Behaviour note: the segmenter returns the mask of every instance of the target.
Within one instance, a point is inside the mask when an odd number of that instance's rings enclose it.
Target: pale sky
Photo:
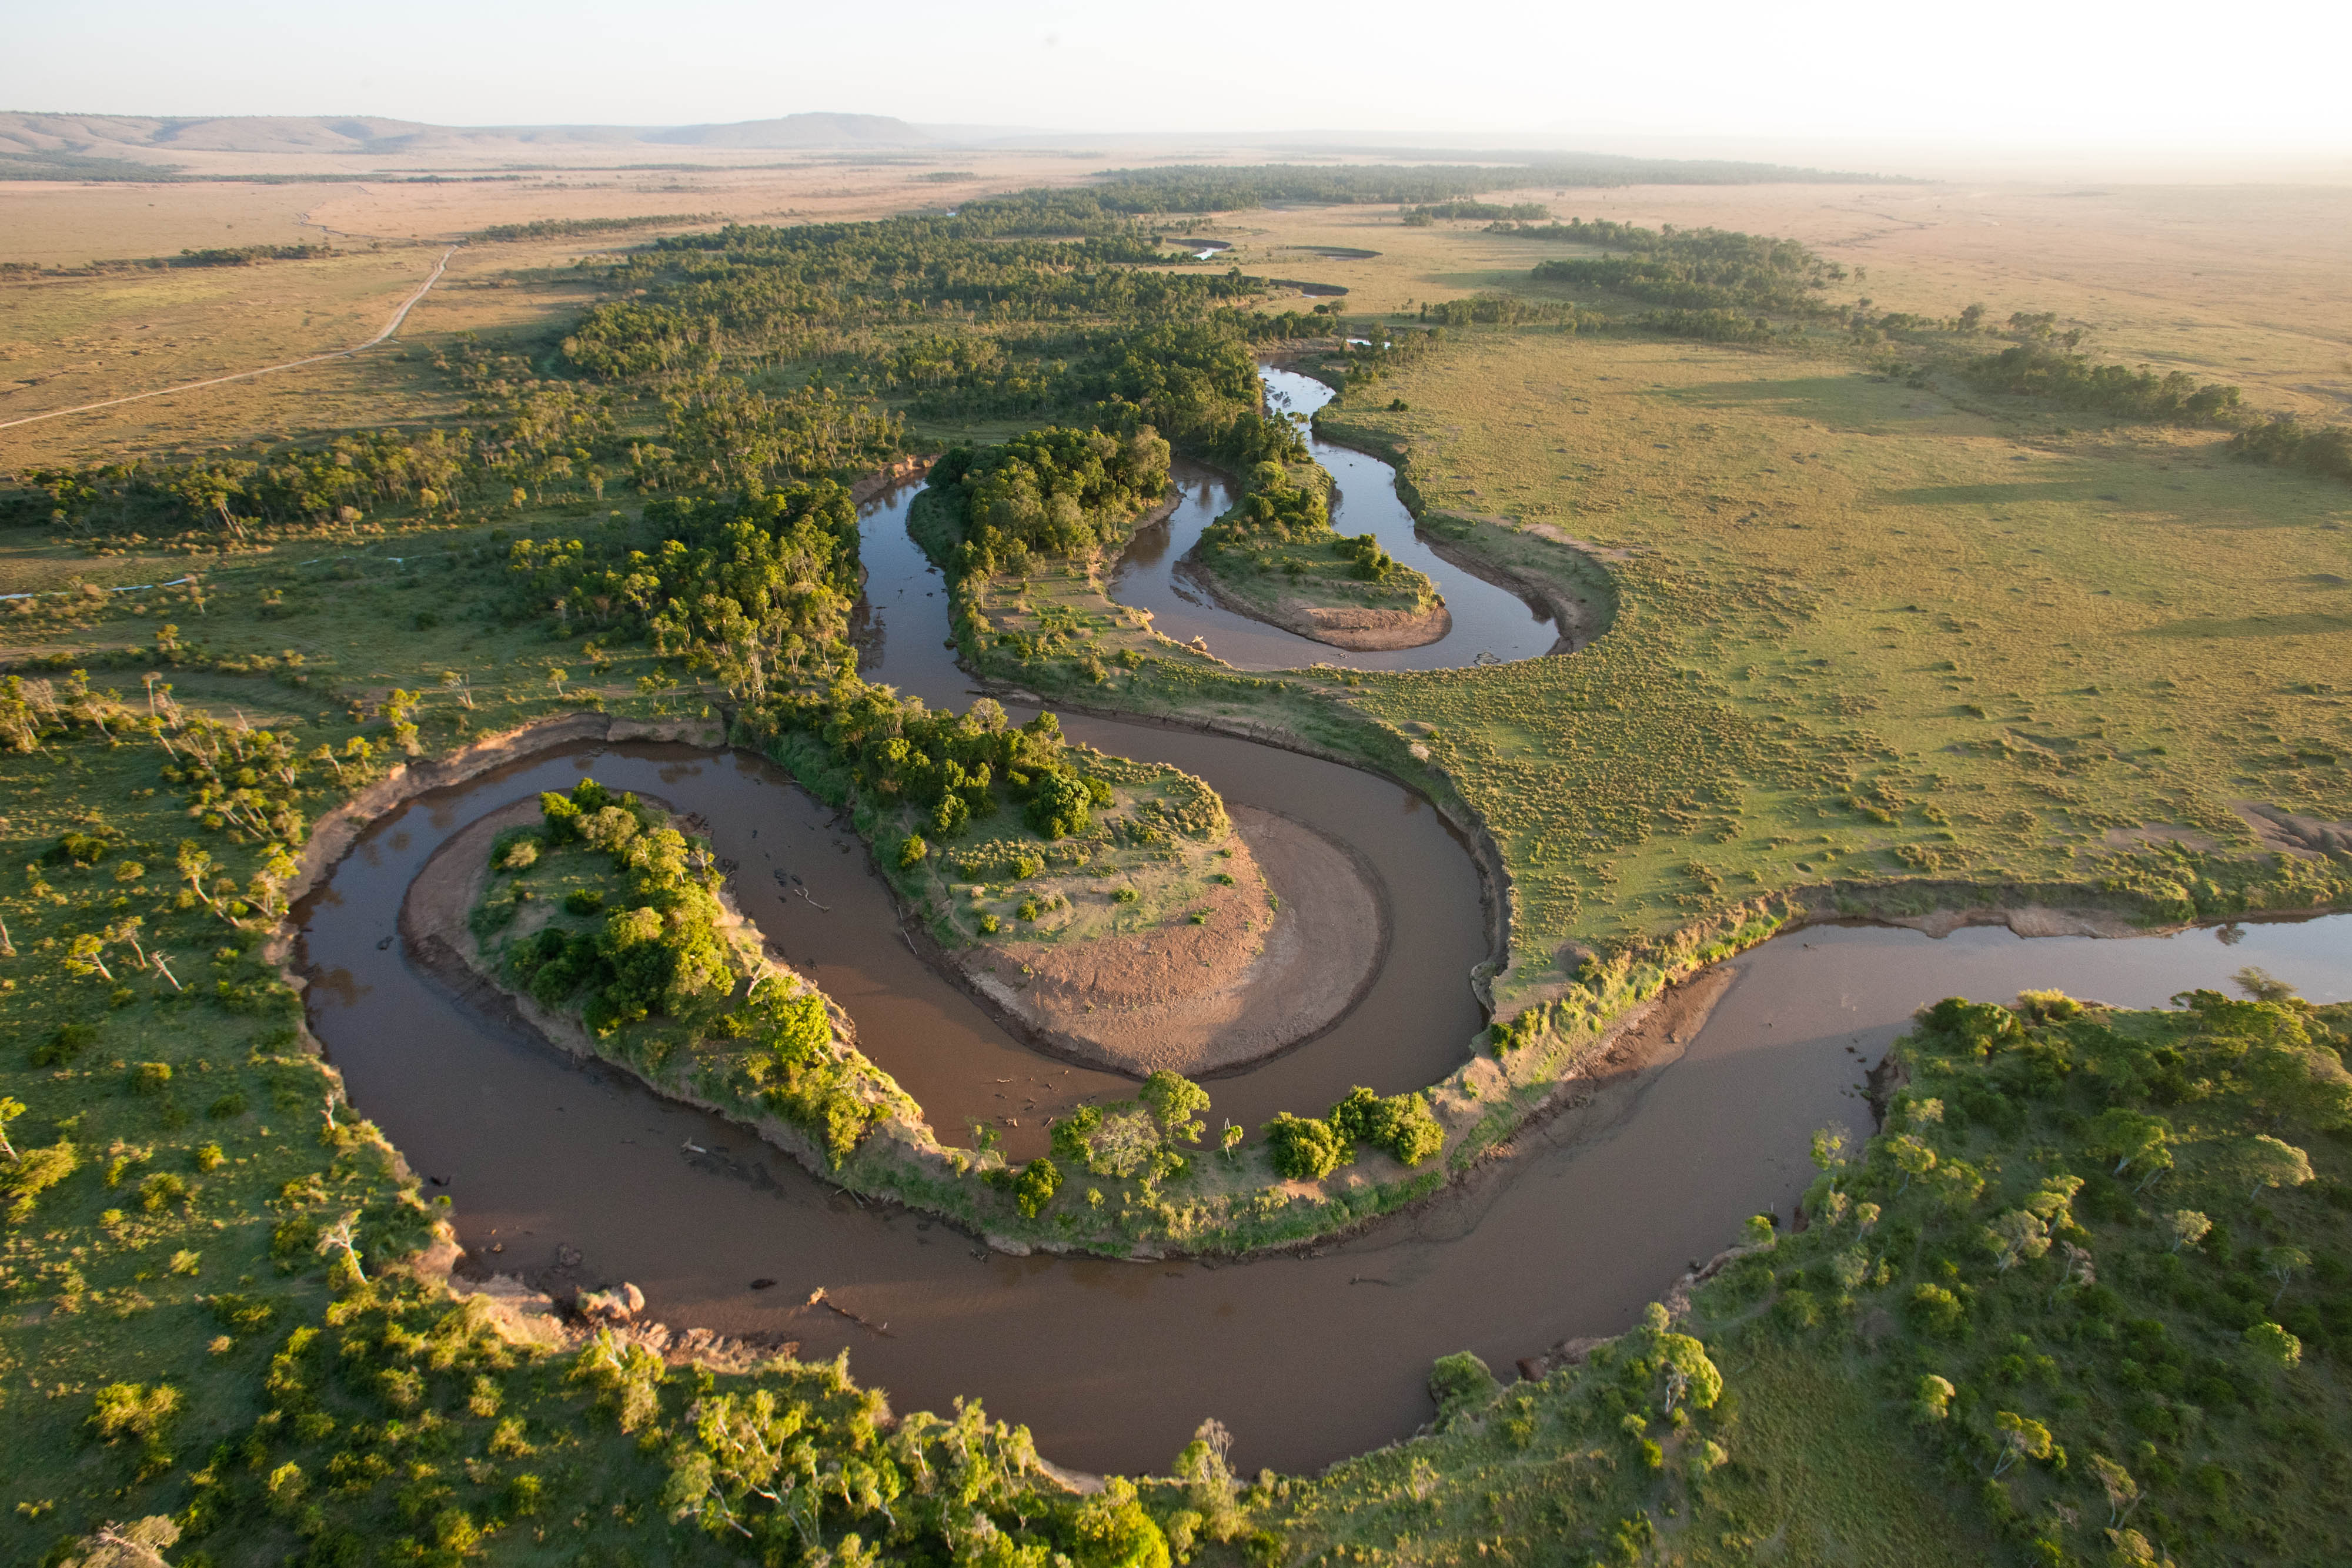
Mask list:
[[[819,110],[1086,131],[1361,130],[1395,133],[1655,134],[1830,142],[1922,139],[1997,147],[2274,150],[2301,157],[2352,150],[2351,5],[2291,0],[2250,10],[2165,1],[1979,0],[1955,5],[1691,0],[1671,5],[1363,0],[1336,5],[937,0],[859,5],[804,0],[423,0],[383,5],[247,0],[201,6],[184,0],[0,0],[0,109],[144,114],[370,114],[451,124],[720,122]]]

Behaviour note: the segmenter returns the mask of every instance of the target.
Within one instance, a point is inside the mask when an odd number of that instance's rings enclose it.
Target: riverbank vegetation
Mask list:
[[[1264,463],[1249,475],[1246,488],[1232,508],[1204,529],[1187,565],[1225,603],[1257,617],[1346,647],[1367,628],[1379,637],[1428,641],[1443,632],[1440,595],[1430,578],[1391,558],[1372,535],[1342,536],[1330,525],[1328,503],[1328,476],[1318,466],[1289,467]],[[1399,645],[1386,640],[1362,645]]]
[[[1795,1560],[2154,1564],[2223,1552],[2248,1563],[2326,1561],[2345,1550],[2334,1472],[2351,1446],[2338,1346],[2352,1328],[2344,1127],[2352,1091],[2341,1061],[2352,1009],[2308,1009],[2260,975],[2246,978],[2266,1001],[2195,992],[2179,1010],[2126,1013],[2032,993],[2009,1009],[1947,1000],[1927,1010],[1893,1056],[1908,1080],[1890,1099],[1885,1131],[1857,1149],[1824,1134],[1801,1230],[1779,1235],[1762,1216],[1679,1317],[1528,1363],[1528,1379],[1500,1387],[1467,1357],[1438,1364],[1436,1434],[1288,1484],[1268,1520],[1301,1561],[1433,1563],[1565,1551],[1601,1562],[1749,1563],[1767,1540]]]
[[[719,901],[724,883],[706,843],[689,840],[631,794],[615,798],[592,779],[569,793],[542,796],[542,825],[509,830],[488,848],[490,876],[467,923],[480,946],[481,966],[550,1016],[577,1019],[592,1050],[664,1088],[751,1120],[774,1119],[803,1134],[836,1173],[877,1124],[888,1116],[918,1122],[920,1110],[838,1030],[815,986],[767,959],[760,936],[729,916]]]
[[[2198,998],[2179,1013],[1939,1009],[1901,1054],[1913,1077],[1869,1149],[1828,1149],[1805,1230],[1736,1261],[1677,1318],[1506,1390],[1451,1357],[1435,1381],[1442,1431],[1306,1481],[1236,1482],[1212,1432],[1164,1479],[1086,1504],[1045,1488],[1010,1431],[886,1420],[835,1369],[670,1365],[625,1335],[534,1352],[399,1270],[440,1216],[306,1045],[270,937],[310,825],[403,759],[584,706],[647,716],[716,713],[860,813],[887,867],[949,867],[993,842],[1066,846],[1113,814],[1088,785],[1110,767],[973,717],[929,715],[857,679],[840,632],[856,580],[847,482],[874,465],[1039,424],[1160,436],[1248,475],[1297,446],[1255,403],[1253,350],[1352,319],[1305,313],[1248,274],[1177,262],[1103,198],[1036,197],[944,219],[701,235],[579,269],[542,298],[598,305],[533,358],[452,342],[414,375],[436,428],[281,439],[110,473],[79,457],[21,495],[8,545],[47,598],[15,601],[0,750],[9,876],[0,893],[6,1253],[10,1555],[95,1553],[106,1521],[169,1517],[173,1561],[640,1557],[1064,1552],[1074,1561],[1463,1559],[1480,1549],[1745,1562],[1761,1546],[1888,1560],[2133,1561],[2220,1549],[2272,1561],[2339,1552],[2307,1455],[2341,1450],[2341,1140],[2331,1127],[2342,1012]],[[2226,465],[2221,436],[1968,383],[1940,368],[1986,347],[1957,314],[1880,310],[1850,276],[1742,235],[1656,245],[1398,228],[1381,235],[1512,253],[1452,285],[1398,269],[1351,305],[1432,306],[1445,333],[1355,377],[1326,427],[1397,455],[1414,506],[1457,544],[1608,588],[1609,633],[1574,658],[1423,674],[1236,671],[1169,643],[1104,598],[1094,546],[959,583],[959,640],[975,674],[1052,697],[1259,731],[1407,779],[1492,838],[1507,875],[1512,947],[1485,1055],[1425,1102],[1454,1145],[1433,1170],[1420,1115],[1354,1098],[1253,1150],[1195,1145],[1181,1090],[1102,1108],[1078,1149],[928,1192],[974,1228],[1061,1240],[1094,1224],[1140,1245],[1303,1240],[1397,1208],[1495,1145],[1628,1002],[1801,916],[2042,902],[2167,920],[2343,904],[2347,710],[2324,673],[2344,631],[2338,440],[2307,423],[2248,424],[2233,441],[2283,466]],[[558,915],[567,1006],[625,978],[594,914]],[[965,806],[980,764],[1005,832],[922,831],[907,811]],[[340,256],[282,275],[341,279],[373,310],[390,268]],[[1276,1144],[1340,1179],[1285,1191],[1268,1180]],[[1575,244],[1609,266],[1537,278],[1538,246]],[[244,273],[219,267],[132,279],[173,290]]]

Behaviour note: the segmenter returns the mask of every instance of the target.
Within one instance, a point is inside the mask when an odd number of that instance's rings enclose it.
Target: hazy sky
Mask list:
[[[2291,0],[2247,11],[2161,1],[1982,0],[1951,5],[1698,0],[1664,5],[1367,0],[1339,5],[937,0],[862,5],[788,0],[434,0],[379,5],[268,0],[81,0],[70,5],[1,0],[0,108],[155,114],[372,114],[456,124],[578,122],[660,124],[738,120],[816,109],[893,114],[911,120],[1087,130],[1371,129],[1419,132],[1656,132],[1833,141],[1922,137],[1992,145],[2276,147],[2306,154],[2352,148],[2352,99],[2344,84],[2352,5]]]

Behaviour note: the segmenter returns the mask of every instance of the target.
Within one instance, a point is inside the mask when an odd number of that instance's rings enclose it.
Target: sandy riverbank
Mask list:
[[[1176,576],[1225,610],[1349,652],[1379,652],[1406,649],[1433,643],[1451,633],[1452,615],[1442,601],[1421,612],[1358,606],[1322,607],[1287,595],[1270,606],[1252,602],[1231,591],[1210,568],[1189,557],[1175,567]]]
[[[1055,1052],[1139,1077],[1162,1069],[1194,1076],[1233,1070],[1310,1040],[1341,1018],[1368,989],[1386,954],[1390,924],[1377,880],[1346,848],[1289,819],[1255,808],[1234,807],[1235,883],[1202,903],[1205,923],[1179,919],[1146,930],[1069,944],[1016,943],[979,947],[954,956],[970,983],[1020,1030]]]

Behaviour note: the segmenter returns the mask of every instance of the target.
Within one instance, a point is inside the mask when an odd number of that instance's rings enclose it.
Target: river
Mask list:
[[[2318,999],[2352,996],[2352,915],[2127,940],[2021,939],[1998,927],[1935,938],[1893,928],[1820,926],[1732,959],[1732,986],[1677,1061],[1519,1135],[1515,1155],[1416,1212],[1341,1244],[1243,1263],[1139,1263],[995,1256],[941,1223],[837,1192],[723,1120],[667,1103],[614,1069],[579,1063],[455,1000],[405,962],[393,932],[404,890],[436,846],[488,810],[589,774],[708,819],[748,914],[850,1011],[865,1049],[918,1097],[947,1140],[988,1119],[1017,1154],[1041,1141],[1044,1118],[1080,1099],[1128,1093],[1130,1083],[1029,1052],[909,952],[861,847],[829,811],[759,758],[656,746],[563,747],[401,808],[374,824],[300,911],[311,1020],[360,1108],[447,1195],[472,1266],[518,1273],[550,1290],[634,1281],[665,1322],[792,1338],[812,1357],[848,1347],[854,1373],[908,1410],[975,1395],[998,1416],[1027,1424],[1055,1460],[1100,1471],[1162,1469],[1205,1416],[1234,1429],[1237,1465],[1307,1471],[1406,1434],[1430,1413],[1423,1382],[1435,1356],[1470,1348],[1501,1370],[1563,1337],[1619,1332],[1686,1266],[1730,1242],[1749,1213],[1788,1213],[1808,1181],[1807,1136],[1826,1122],[1868,1132],[1862,1079],[1920,1004],[1951,993],[1998,1001],[2033,987],[2142,1007],[2257,963]],[[1463,1061],[1479,1019],[1465,977],[1485,949],[1470,857],[1424,800],[1378,777],[1234,739],[1073,717],[1073,738],[1198,772],[1232,800],[1296,815],[1370,859],[1396,932],[1391,965],[1370,994],[1327,1034],[1275,1061],[1211,1082],[1211,1123],[1324,1110],[1351,1082],[1390,1092],[1434,1081]],[[934,703],[963,706],[970,690],[946,648],[945,585],[904,534],[908,486],[863,508],[873,675]],[[1381,489],[1342,476],[1342,528],[1359,532]],[[817,1288],[885,1333],[803,1305]],[[827,910],[777,894],[776,870],[800,876]],[[1398,659],[1306,646],[1337,664]]]

